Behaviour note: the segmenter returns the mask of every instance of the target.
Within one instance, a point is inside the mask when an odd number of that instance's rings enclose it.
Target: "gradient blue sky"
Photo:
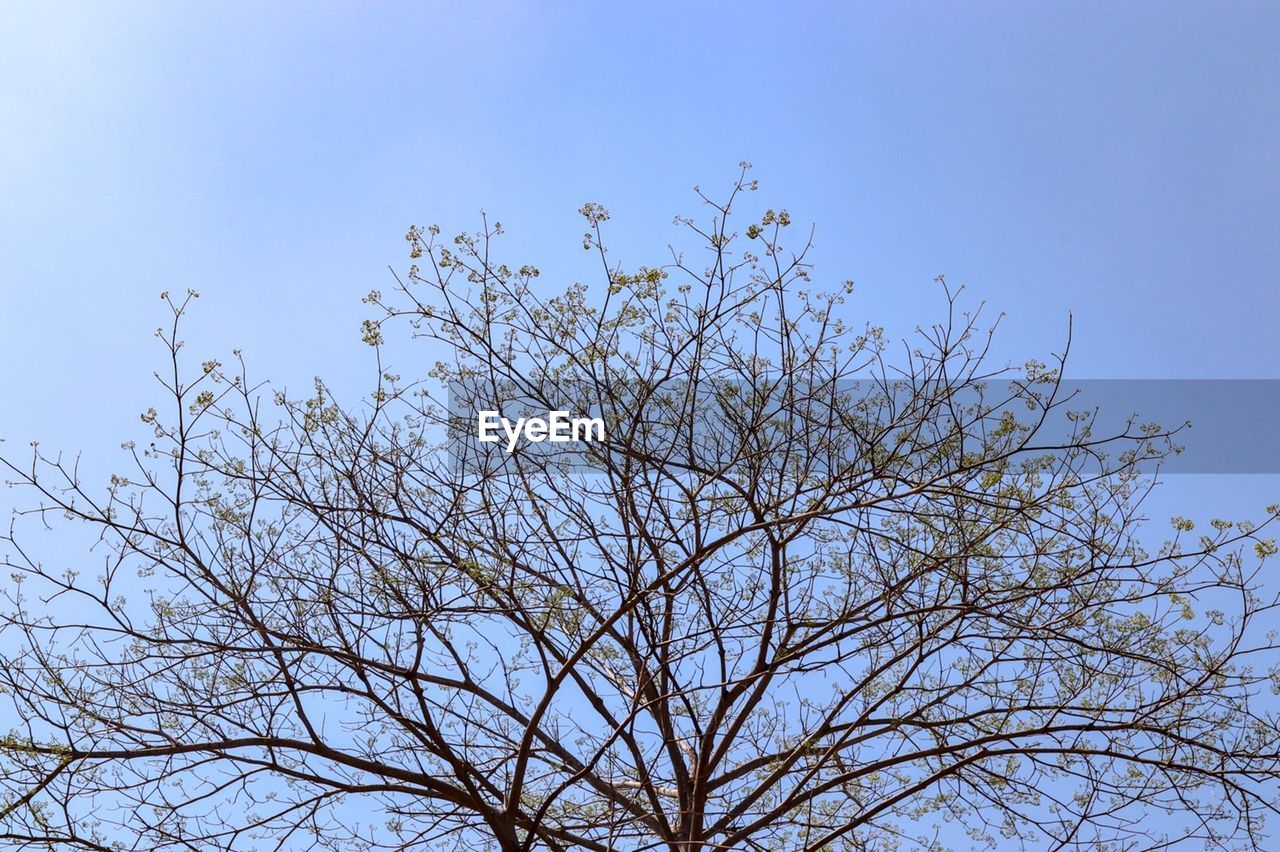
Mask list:
[[[1280,7],[1276,3],[834,4],[369,3],[67,4],[5,0],[0,6],[0,437],[103,454],[142,430],[136,414],[160,398],[149,377],[161,355],[149,332],[165,318],[158,291],[194,287],[205,295],[187,336],[195,360],[242,348],[256,372],[302,391],[315,373],[341,381],[368,375],[368,350],[359,344],[360,297],[406,263],[403,233],[411,222],[471,228],[482,206],[506,223],[513,260],[551,268],[578,248],[577,206],[594,199],[614,210],[615,255],[629,264],[661,261],[674,213],[697,212],[691,186],[727,187],[741,158],[754,162],[765,200],[817,225],[818,279],[858,281],[849,315],[901,330],[937,318],[941,303],[929,280],[941,271],[1008,316],[1000,350],[1019,359],[1059,350],[1069,310],[1077,319],[1072,374],[1078,377],[1277,377],[1280,249]],[[1239,487],[1195,476],[1198,499]]]

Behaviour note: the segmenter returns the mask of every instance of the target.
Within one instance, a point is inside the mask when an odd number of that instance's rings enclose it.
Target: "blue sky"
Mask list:
[[[999,351],[1018,360],[1059,350],[1069,310],[1075,315],[1075,377],[1276,377],[1280,300],[1273,295],[1280,262],[1280,10],[1265,3],[853,4],[569,4],[223,3],[54,4],[9,0],[0,10],[0,437],[103,454],[138,432],[137,413],[159,399],[149,375],[161,355],[149,332],[165,317],[158,291],[194,287],[205,295],[187,334],[194,357],[222,356],[240,346],[258,374],[302,390],[317,373],[339,382],[368,376],[368,353],[359,343],[360,297],[406,263],[402,234],[411,222],[471,228],[482,206],[507,224],[512,259],[552,270],[578,246],[577,206],[592,199],[612,208],[615,255],[631,265],[661,260],[675,213],[697,212],[691,186],[727,187],[741,158],[754,162],[764,200],[817,225],[818,278],[859,282],[849,316],[903,331],[937,317],[942,303],[929,281],[941,271],[1008,316]]]

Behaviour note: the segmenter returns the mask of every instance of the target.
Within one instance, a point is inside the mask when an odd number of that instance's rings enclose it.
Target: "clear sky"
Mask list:
[[[165,317],[157,292],[191,286],[205,294],[188,336],[194,357],[222,356],[240,346],[259,374],[301,389],[315,376],[367,376],[368,352],[359,343],[360,296],[388,283],[387,265],[405,266],[403,232],[412,222],[471,228],[482,206],[506,223],[513,259],[551,269],[578,246],[577,206],[590,199],[610,206],[619,256],[631,265],[661,260],[675,213],[696,212],[691,186],[727,187],[741,158],[753,161],[766,200],[817,226],[818,278],[859,282],[850,315],[902,331],[937,317],[941,302],[928,281],[941,271],[1008,316],[1000,350],[1018,359],[1059,350],[1068,310],[1077,318],[1072,375],[1083,377],[1277,377],[1280,249],[1280,8],[1274,3],[845,4],[379,3],[63,4],[9,0],[0,5],[0,436],[96,453],[138,434],[137,413],[159,398],[148,377],[160,354],[149,332]]]
[[[152,331],[166,316],[157,293],[194,287],[204,295],[186,336],[195,361],[241,348],[255,373],[303,392],[314,374],[349,383],[369,375],[369,349],[360,344],[361,297],[408,263],[403,233],[411,223],[473,228],[482,207],[505,223],[513,260],[552,269],[581,249],[577,207],[591,199],[611,208],[615,255],[630,265],[661,263],[676,213],[698,213],[691,187],[728,188],[742,159],[753,161],[763,200],[817,226],[817,280],[859,282],[848,318],[883,323],[896,333],[938,318],[942,303],[930,280],[940,272],[1008,317],[999,351],[1018,360],[1060,351],[1069,310],[1075,314],[1074,377],[1280,378],[1280,4],[1251,2],[867,3],[612,3],[138,2],[111,4],[0,0],[0,434],[9,453],[30,439],[112,460],[121,441],[147,435],[136,415],[161,399],[149,373],[162,365]],[[1174,511],[1237,514],[1280,500],[1280,477],[1176,477],[1158,504]]]
[[[819,277],[859,281],[852,314],[903,329],[935,317],[940,306],[929,280],[940,271],[1009,316],[1005,344],[1017,357],[1057,350],[1069,309],[1076,314],[1075,376],[1275,377],[1280,345],[1276,276],[1280,266],[1280,8],[1273,3],[951,4],[604,4],[185,3],[61,4],[8,0],[0,6],[0,398],[8,438],[68,436],[90,446],[100,426],[112,446],[151,393],[145,381],[158,353],[148,333],[163,317],[158,291],[193,286],[204,294],[190,344],[216,355],[238,345],[261,372],[299,386],[317,371],[331,377],[366,357],[358,344],[359,297],[405,264],[403,230],[415,221],[470,228],[481,206],[505,221],[518,259],[549,267],[577,246],[576,208],[587,199],[607,204],[628,263],[660,260],[674,213],[696,211],[691,186],[727,187],[739,159],[752,160],[765,197],[817,226]]]
[[[259,375],[302,389],[317,372],[335,381],[368,375],[368,352],[358,343],[359,297],[405,264],[403,234],[411,222],[471,228],[482,206],[506,223],[513,259],[553,269],[578,245],[577,206],[590,199],[610,206],[619,256],[633,265],[662,259],[674,213],[696,212],[691,186],[727,187],[741,158],[753,161],[766,199],[817,225],[818,278],[859,282],[850,315],[902,331],[937,317],[941,302],[928,281],[941,271],[1008,316],[1000,351],[1019,360],[1059,350],[1069,310],[1077,320],[1072,375],[1080,377],[1277,377],[1280,247],[1280,7],[1273,3],[849,4],[606,4],[184,3],[64,4],[10,0],[0,5],[0,437],[99,453],[138,433],[137,413],[159,398],[148,376],[160,354],[149,332],[165,317],[158,291],[194,287],[205,295],[188,335],[194,357],[222,356],[240,346]]]

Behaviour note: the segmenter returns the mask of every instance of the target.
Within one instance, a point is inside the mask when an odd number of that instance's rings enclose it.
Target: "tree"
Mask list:
[[[789,213],[766,211],[739,233],[732,208],[752,197],[745,166],[726,202],[706,202],[710,221],[678,220],[698,248],[632,272],[605,253],[605,209],[586,204],[584,247],[600,257],[601,287],[572,286],[551,297],[532,266],[513,269],[492,259],[500,224],[444,241],[435,227],[408,231],[413,265],[389,296],[371,292],[363,338],[378,351],[379,381],[368,400],[342,406],[323,382],[304,400],[252,383],[242,360],[188,370],[178,329],[194,295],[165,298],[174,320],[165,331],[167,414],[146,411],[147,445],[126,444],[136,469],[99,495],[56,455],[6,462],[9,479],[33,496],[5,543],[11,572],[0,677],[12,730],[3,742],[1,834],[12,848],[270,848],[719,849],[870,849],[940,847],[962,840],[981,846],[1152,848],[1184,838],[1259,846],[1276,797],[1277,719],[1256,694],[1272,685],[1275,642],[1258,628],[1277,603],[1262,593],[1259,569],[1276,548],[1261,526],[1217,522],[1202,536],[1180,517],[1164,544],[1145,544],[1142,503],[1156,480],[1144,471],[1175,450],[1169,431],[1133,422],[1120,434],[1094,435],[1094,412],[1076,409],[1059,376],[1067,354],[1017,370],[988,365],[991,334],[942,281],[947,313],[896,354],[877,327],[846,328],[841,305],[852,284],[826,295],[811,290],[807,245],[788,251]],[[475,401],[513,393],[551,409],[577,393],[606,420],[606,439],[550,454],[545,443],[506,447],[473,442]],[[89,523],[110,555],[96,572],[49,569],[24,545],[22,517]],[[426,377],[406,382],[383,365],[386,333],[404,328],[426,349],[448,353]]]

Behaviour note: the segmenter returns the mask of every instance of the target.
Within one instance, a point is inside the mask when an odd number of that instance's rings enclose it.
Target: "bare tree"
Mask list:
[[[807,247],[788,251],[789,214],[768,210],[737,232],[730,208],[751,198],[745,166],[726,202],[706,201],[710,221],[678,220],[698,244],[661,265],[628,269],[605,254],[603,207],[586,205],[584,247],[600,256],[601,284],[547,294],[534,267],[509,268],[491,257],[500,224],[444,241],[435,227],[408,232],[413,265],[389,296],[371,292],[364,339],[377,349],[379,380],[368,400],[341,406],[324,383],[300,400],[251,381],[242,361],[188,368],[178,330],[193,295],[173,299],[163,383],[173,406],[142,415],[154,435],[128,447],[137,468],[102,491],[83,485],[73,464],[35,450],[29,461],[7,460],[9,480],[32,495],[5,542],[9,571],[0,676],[11,731],[3,741],[0,834],[10,848],[406,848],[754,850],[997,847],[1157,848],[1187,838],[1262,849],[1277,776],[1277,720],[1256,694],[1271,689],[1275,643],[1259,627],[1276,604],[1259,586],[1259,567],[1277,548],[1257,527],[1219,522],[1200,536],[1181,518],[1163,544],[1146,543],[1141,507],[1171,434],[1133,421],[1121,434],[1100,435],[1060,383],[1063,356],[1015,370],[989,364],[990,333],[942,281],[947,315],[897,352],[877,327],[845,327],[847,284],[828,295],[811,290]],[[607,440],[571,446],[480,444],[474,440],[476,400],[514,393],[552,408],[575,393],[601,413]],[[101,535],[95,569],[62,572],[28,551],[23,520],[84,521]],[[407,382],[384,367],[393,328],[442,358],[429,375]]]

